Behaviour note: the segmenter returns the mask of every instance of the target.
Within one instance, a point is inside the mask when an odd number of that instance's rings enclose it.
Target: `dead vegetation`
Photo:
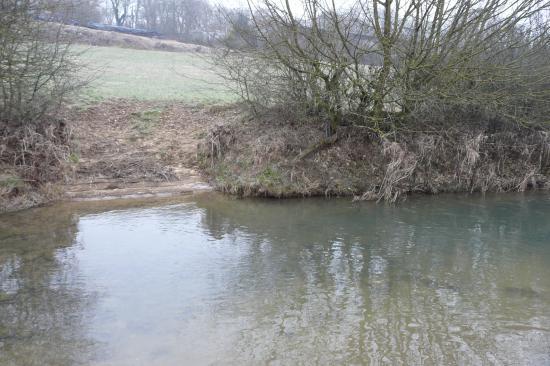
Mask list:
[[[549,109],[548,58],[548,3],[535,0],[485,2],[462,0],[450,4],[436,0],[420,2],[378,1],[353,1],[339,8],[334,1],[307,0],[293,8],[288,1],[280,3],[270,0],[248,2],[248,22],[230,21],[238,40],[229,42],[213,57],[256,117],[242,123],[211,130],[203,162],[222,190],[243,195],[261,195],[279,197],[315,195],[353,195],[360,200],[370,199],[394,202],[406,193],[517,191],[547,186],[548,170],[548,113]]]
[[[5,125],[0,130],[0,191],[0,212],[32,207],[61,197],[61,191],[52,183],[64,178],[67,173],[66,161],[70,153],[69,141],[70,137],[63,120],[57,119],[45,124],[20,126],[16,127]]]
[[[4,164],[16,167],[19,175],[27,182],[32,183],[40,183],[60,179],[64,173],[64,169],[59,162],[65,161],[69,153],[69,138],[65,124],[62,120],[51,120],[48,124],[30,125],[13,127],[5,124],[0,130],[0,155]]]
[[[191,106],[178,103],[143,102],[118,100],[103,103],[83,110],[67,110],[62,114],[72,119],[70,127],[29,136],[27,145],[41,143],[44,136],[54,139],[53,150],[41,147],[40,151],[49,151],[48,159],[18,152],[29,177],[46,172],[54,175],[35,178],[64,184],[43,184],[40,189],[29,189],[30,180],[8,172],[0,177],[0,203],[4,209],[28,207],[67,195],[74,198],[88,198],[139,192],[162,192],[180,193],[206,181],[198,172],[203,170],[220,191],[243,196],[291,197],[316,196],[352,196],[357,200],[374,200],[395,201],[411,193],[523,191],[536,188],[548,188],[550,169],[550,134],[544,130],[513,127],[479,130],[468,128],[431,132],[426,128],[381,137],[362,126],[340,126],[332,138],[326,139],[324,129],[314,119],[298,118],[282,110],[275,110],[259,118],[250,116],[236,106]],[[45,169],[31,161],[43,163],[50,161],[56,169]],[[6,153],[6,139],[1,152]]]
[[[512,125],[491,131],[470,126],[442,131],[400,132],[382,138],[361,126],[340,126],[336,132],[337,138],[327,144],[323,129],[315,121],[282,119],[277,112],[263,116],[261,120],[244,117],[239,121],[212,127],[200,149],[202,167],[214,178],[216,186],[222,191],[243,196],[287,197],[321,195],[353,196],[358,200],[381,200],[393,202],[409,193],[474,192],[492,192],[523,191],[528,189],[547,188],[550,169],[550,141],[548,132],[540,129],[529,129]]]
[[[77,67],[70,51],[70,41],[64,37],[60,29],[62,25],[53,26],[36,20],[35,15],[45,11],[61,10],[54,5],[40,1],[18,1],[8,0],[1,3],[0,23],[0,126],[0,210],[13,207],[27,207],[48,199],[55,192],[51,188],[50,182],[61,179],[65,173],[64,163],[69,153],[69,134],[64,120],[58,117],[57,111],[67,96],[73,93],[81,86],[81,82],[75,75]]]
[[[34,124],[16,127],[8,125],[0,126],[0,212],[7,211],[35,206],[61,197],[61,192],[53,183],[62,180],[68,172],[66,162],[70,155],[70,137],[64,121],[59,119],[52,119],[48,123]]]
[[[445,137],[424,135],[409,136],[408,140],[400,143],[383,141],[382,146],[383,155],[386,159],[387,168],[380,184],[373,187],[358,198],[394,201],[401,195],[412,192],[436,193],[443,192],[487,192],[524,191],[528,189],[544,188],[548,181],[548,167],[550,163],[548,132],[533,130],[524,131],[518,130],[488,134],[484,132],[456,132]]]

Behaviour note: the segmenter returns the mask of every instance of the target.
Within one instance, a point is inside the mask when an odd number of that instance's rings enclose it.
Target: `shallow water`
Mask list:
[[[550,195],[544,194],[481,196],[449,195],[413,198],[397,206],[336,200],[238,200],[211,194],[178,200],[128,205],[124,203],[66,204],[0,216],[0,365],[245,365],[249,364],[298,365],[382,364],[395,365],[550,365]]]

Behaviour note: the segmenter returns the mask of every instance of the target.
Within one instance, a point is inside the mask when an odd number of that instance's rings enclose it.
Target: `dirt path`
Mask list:
[[[190,193],[198,191],[211,190],[210,186],[197,170],[197,146],[209,127],[221,117],[210,110],[174,103],[139,102],[118,100],[102,103],[73,115],[73,132],[76,153],[70,157],[72,169],[71,177],[64,188],[67,198],[80,200],[172,195]]]

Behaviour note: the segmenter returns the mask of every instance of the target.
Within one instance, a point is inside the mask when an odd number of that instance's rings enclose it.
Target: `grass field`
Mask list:
[[[208,54],[197,54],[185,52],[172,52],[129,49],[113,47],[96,47],[76,46],[76,50],[82,53],[77,57],[86,67],[82,72],[85,77],[92,77],[93,81],[85,88],[81,96],[83,102],[91,103],[114,98],[122,98],[142,100],[173,100],[204,103],[229,102],[236,100],[236,96],[229,91],[222,78],[216,74],[207,59]]]

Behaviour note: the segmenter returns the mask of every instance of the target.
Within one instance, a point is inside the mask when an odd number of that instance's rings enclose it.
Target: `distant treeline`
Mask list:
[[[77,20],[71,19],[64,19],[63,16],[55,16],[57,15],[49,16],[40,14],[36,16],[35,15],[35,19],[43,21],[55,21],[55,22],[79,26],[94,29],[106,31],[113,31],[115,32],[129,34],[146,37],[160,37],[162,36],[159,32],[143,29],[99,23],[97,22],[81,22]]]
[[[68,3],[63,8],[68,10],[63,15],[64,19],[69,19],[71,24],[79,25],[97,29],[107,30],[146,36],[160,36],[181,41],[205,44],[211,44],[217,39],[224,37],[228,32],[228,23],[226,19],[227,14],[237,14],[238,11],[218,8],[211,5],[205,0],[107,0],[103,1],[95,0],[63,0]]]

